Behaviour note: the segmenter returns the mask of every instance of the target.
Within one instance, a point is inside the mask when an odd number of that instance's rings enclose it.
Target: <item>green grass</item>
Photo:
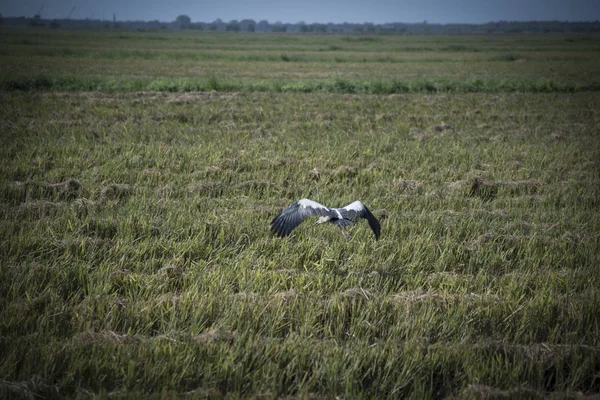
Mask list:
[[[565,35],[495,36],[375,36],[224,34],[207,33],[78,31],[76,35],[62,30],[0,28],[0,57],[2,61],[2,82],[41,75],[51,78],[95,79],[100,77],[121,80],[136,79],[159,80],[172,78],[206,80],[213,76],[228,81],[310,82],[338,78],[358,82],[438,80],[466,81],[476,78],[493,82],[550,81],[585,86],[597,81],[600,74],[600,40],[598,36]]]
[[[273,64],[254,64],[257,74],[158,76],[135,79],[116,70],[106,76],[58,73],[56,63],[1,78],[0,95],[0,383],[0,397],[159,397],[442,398],[508,398],[573,397],[600,392],[600,221],[597,216],[600,198],[600,97],[584,70],[555,78],[575,85],[547,90],[494,88],[498,78],[475,74],[465,81],[438,74],[412,80],[413,90],[396,91],[393,85],[406,81],[390,74],[316,79],[256,78]],[[347,242],[334,226],[301,225],[290,238],[276,239],[269,230],[270,219],[294,201],[306,196],[327,205],[341,206],[360,198],[382,222],[382,238],[376,242],[366,222],[355,225]],[[291,45],[393,46],[396,40],[424,41],[429,48],[452,46],[448,38],[373,37],[373,41],[320,37],[223,35],[223,45]],[[129,43],[215,41],[216,35],[164,34],[165,40],[154,40],[152,34],[122,33]],[[479,49],[504,41],[519,43],[519,37],[457,38]],[[50,40],[31,31],[9,31],[2,39]],[[107,40],[113,33],[84,32],[86,40]],[[80,36],[57,31],[53,40],[81,41]],[[548,38],[525,37],[527,45],[546,46]],[[529,58],[530,52],[520,49],[513,53]],[[26,82],[17,89],[6,82]],[[523,86],[534,82],[522,74]],[[483,89],[467,90],[476,81]],[[439,83],[456,86],[429,89]]]
[[[207,79],[181,78],[152,79],[148,78],[109,78],[74,76],[58,76],[32,75],[0,79],[0,91],[43,91],[76,92],[82,91],[121,92],[153,91],[160,92],[197,92],[212,91],[235,92],[295,92],[310,93],[317,92],[355,94],[395,94],[418,93],[506,93],[519,92],[542,93],[567,93],[600,91],[600,79],[584,83],[546,78],[524,80],[510,79],[485,79],[478,78],[463,80],[442,78],[432,79],[422,78],[406,80],[371,80],[361,81],[337,78],[315,81],[272,81],[262,80],[258,81],[246,80],[224,79],[212,76]]]

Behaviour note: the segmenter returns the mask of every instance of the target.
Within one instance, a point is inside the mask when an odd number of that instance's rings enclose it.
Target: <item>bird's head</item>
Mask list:
[[[317,221],[315,224],[316,225],[318,225],[329,221],[330,219],[330,217],[326,216],[321,216]]]

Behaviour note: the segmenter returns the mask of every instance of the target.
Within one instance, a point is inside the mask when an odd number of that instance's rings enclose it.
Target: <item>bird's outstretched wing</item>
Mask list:
[[[343,218],[347,219],[358,218],[365,218],[368,222],[377,240],[379,239],[381,229],[379,221],[376,218],[369,210],[361,201],[356,201],[342,208],[336,209],[335,210],[339,211]]]
[[[313,216],[331,216],[331,210],[328,208],[320,204],[309,199],[303,199],[294,203],[289,207],[281,212],[278,216],[273,219],[271,223],[271,229],[277,236],[282,237],[289,235],[291,232],[307,218]]]

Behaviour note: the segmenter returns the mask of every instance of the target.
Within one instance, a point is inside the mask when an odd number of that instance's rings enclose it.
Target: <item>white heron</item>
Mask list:
[[[355,201],[348,205],[342,208],[330,208],[309,199],[301,199],[284,210],[276,217],[271,221],[271,229],[278,237],[284,237],[288,235],[307,218],[313,216],[320,216],[316,224],[320,224],[328,222],[338,226],[347,240],[351,236],[344,230],[346,227],[351,226],[355,223],[352,219],[359,218],[363,218],[367,220],[377,240],[379,239],[381,227],[378,220],[361,201]]]

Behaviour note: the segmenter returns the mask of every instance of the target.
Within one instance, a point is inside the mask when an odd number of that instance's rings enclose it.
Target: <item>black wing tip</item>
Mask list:
[[[381,226],[378,220],[367,207],[363,205],[365,210],[366,216],[370,226],[375,236],[376,240],[379,240],[381,231]]]
[[[289,235],[289,232],[287,232],[282,228],[284,227],[276,226],[272,225],[271,228],[272,233],[276,236],[281,238],[286,236]]]
[[[283,238],[289,235],[290,234],[288,234],[284,232],[277,231],[273,231],[274,235],[279,238]]]
[[[271,230],[275,235],[279,237],[283,237],[286,236],[286,232],[285,227],[282,221],[281,215],[275,218],[274,218],[272,222],[271,223]]]
[[[381,230],[380,226],[377,220],[373,216],[374,220],[373,221],[369,221],[369,224],[375,236],[375,240],[379,240],[380,236]]]

